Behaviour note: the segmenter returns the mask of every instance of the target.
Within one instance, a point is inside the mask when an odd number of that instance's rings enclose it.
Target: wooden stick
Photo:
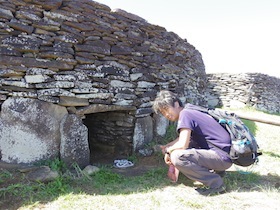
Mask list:
[[[279,126],[280,126],[280,121],[278,120],[279,121],[272,119],[266,119],[258,117],[256,117],[246,114],[238,112],[234,112],[237,116],[243,119],[245,119],[249,120],[263,123],[268,124]]]

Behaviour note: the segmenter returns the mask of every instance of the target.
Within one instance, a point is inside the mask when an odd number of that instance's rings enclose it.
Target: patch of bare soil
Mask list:
[[[4,164],[0,162],[0,174],[4,177],[0,177],[0,209],[10,210],[17,209],[17,205],[18,206],[22,203],[21,199],[14,196],[13,195],[5,194],[4,198],[1,196],[3,195],[1,191],[5,192],[4,191],[11,186],[15,186],[20,183],[26,183],[27,180],[24,180],[22,173],[21,173],[16,169],[20,166],[12,165],[10,165]],[[16,187],[15,190],[17,190]]]
[[[157,156],[156,158],[152,156],[150,157],[144,157],[140,159],[135,163],[134,162],[134,166],[123,169],[113,168],[113,171],[120,174],[127,176],[138,176],[142,175],[147,172],[160,166],[165,165],[163,159],[161,162],[157,160]]]
[[[126,159],[126,157],[121,156],[115,157],[117,156],[109,156],[111,155],[106,156],[102,155],[103,156],[95,156],[92,160],[92,165],[96,165],[96,166],[100,167],[103,165],[110,166],[112,167],[112,171],[125,176],[138,176],[142,175],[151,170],[165,165],[163,158],[163,156],[154,155],[145,157],[141,156],[137,157],[135,161],[131,160],[133,162],[134,166],[125,168],[118,168],[114,167],[114,160],[121,159]]]

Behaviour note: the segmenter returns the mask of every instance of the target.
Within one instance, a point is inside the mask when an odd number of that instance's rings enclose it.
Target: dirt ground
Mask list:
[[[112,166],[112,171],[121,174],[125,176],[138,176],[142,175],[148,171],[157,167],[166,165],[163,160],[163,156],[158,155],[146,156],[148,157],[141,156],[137,156],[136,160],[130,160],[133,162],[134,166],[126,168],[118,168],[114,167],[114,160],[121,159],[127,159],[126,157],[118,156],[106,156],[102,155],[104,156],[97,156],[92,158],[92,165],[96,165],[96,166],[100,167],[103,165]]]
[[[106,155],[108,156],[100,155],[91,158],[91,165],[94,165],[98,167],[107,166],[112,169],[112,171],[120,174],[126,176],[139,176],[154,168],[165,165],[163,158],[163,156],[155,155],[150,156],[146,157],[140,156],[131,161],[135,164],[131,167],[125,168],[118,168],[114,167],[114,160],[119,159],[127,159],[126,157],[122,156],[114,156]],[[11,175],[11,179],[7,180],[3,183],[0,182],[0,190],[12,184],[15,184],[21,181],[24,175],[25,174],[19,171],[24,171],[24,169],[27,169],[31,167],[29,166],[20,165],[12,164],[8,164],[0,161],[0,174],[4,171],[9,171]]]
[[[142,175],[152,169],[160,166],[165,164],[163,158],[159,156],[142,157],[138,157],[133,161],[134,166],[122,169],[116,168],[113,165],[115,159],[126,159],[125,157],[117,156],[119,157],[107,156],[102,156],[98,157],[95,157],[91,164],[98,167],[107,166],[112,169],[112,171],[122,175],[130,177],[131,176],[138,176]],[[25,177],[24,173],[20,172],[28,167],[24,166],[10,164],[6,164],[0,161],[0,173],[3,174],[3,173],[8,174],[7,171],[9,172],[9,178],[5,177],[5,181],[1,180],[0,176],[0,191],[12,185],[17,185],[15,184],[20,183],[24,182],[26,183],[30,182]],[[4,200],[0,199],[0,209],[17,209],[17,206],[20,206],[21,200],[16,198],[12,196],[6,196]]]

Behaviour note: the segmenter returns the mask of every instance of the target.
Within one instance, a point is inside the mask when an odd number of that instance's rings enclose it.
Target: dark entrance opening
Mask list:
[[[122,157],[126,157],[132,154],[133,150],[133,138],[135,122],[134,111],[117,110],[119,111],[110,111],[94,113],[85,115],[86,117],[82,122],[88,127],[88,138],[91,157],[91,163],[104,159],[112,159]]]

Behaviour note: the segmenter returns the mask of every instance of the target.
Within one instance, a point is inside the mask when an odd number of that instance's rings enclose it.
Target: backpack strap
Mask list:
[[[210,115],[211,116],[222,126],[223,126],[225,125],[220,124],[223,123],[218,121],[222,119],[217,115],[216,115],[214,110],[212,109],[210,109],[200,106],[187,103],[185,106],[186,109],[196,110]],[[217,146],[211,142],[210,142],[206,140],[207,143],[211,145],[225,154],[229,155],[229,153],[228,153]],[[231,136],[234,136],[232,135],[234,134],[230,133]],[[226,123],[225,126],[229,126]],[[211,114],[209,113],[210,111],[211,113]]]
[[[208,110],[210,109],[201,106],[195,105],[188,103],[185,105],[186,110],[187,109],[196,110],[201,112],[206,113],[208,114]]]

